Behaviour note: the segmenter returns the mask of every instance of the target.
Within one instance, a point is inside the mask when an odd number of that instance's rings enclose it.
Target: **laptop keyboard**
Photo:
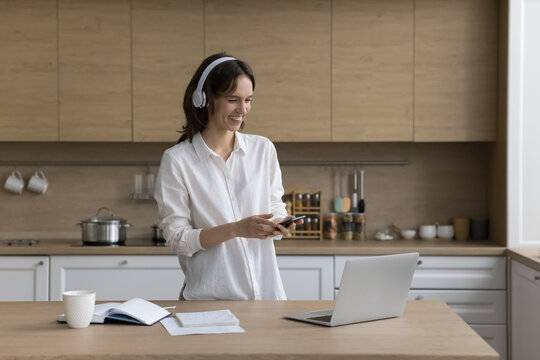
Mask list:
[[[325,322],[330,322],[332,315],[323,315],[325,316],[319,316],[307,318],[310,320],[313,320]]]

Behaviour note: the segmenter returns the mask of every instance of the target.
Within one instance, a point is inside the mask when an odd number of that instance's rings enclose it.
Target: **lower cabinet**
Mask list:
[[[49,300],[49,256],[0,256],[0,301],[45,301]]]
[[[334,300],[334,256],[284,256],[277,256],[278,265],[282,280],[288,300]]]
[[[501,360],[507,360],[507,318],[506,301],[507,297],[506,284],[506,257],[500,256],[421,256],[412,281],[409,300],[443,300],[487,342],[499,353]],[[335,285],[339,286],[346,261],[359,257],[341,256],[336,256],[335,265]]]
[[[180,267],[177,256],[160,255],[156,256],[51,256],[50,279],[50,301],[60,301],[62,292],[69,290],[86,289],[96,290],[96,300],[127,300],[134,297],[139,297],[148,300],[178,300],[181,287],[184,280],[184,275]]]
[[[540,272],[526,266],[513,260],[511,263],[511,306],[510,310],[511,314],[511,351],[513,360],[527,360],[538,359],[540,355],[540,344],[538,337],[540,333]]]

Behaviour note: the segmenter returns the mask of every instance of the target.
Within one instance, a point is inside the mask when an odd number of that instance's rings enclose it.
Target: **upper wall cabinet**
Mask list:
[[[496,0],[451,0],[416,0],[415,31],[415,141],[492,141],[496,139],[497,91],[498,6]]]
[[[132,141],[131,102],[131,38],[130,34],[131,22],[131,0],[101,0],[97,1],[77,0],[59,0],[58,5],[59,73],[60,127],[60,141]]]
[[[57,39],[56,0],[37,0],[33,1],[0,1],[0,141],[58,141],[58,98],[57,75]]]
[[[184,92],[197,66],[202,60],[204,54],[203,43],[203,0],[168,1],[162,0],[153,1],[141,0],[133,0],[132,7],[133,81],[133,141],[138,142],[161,141],[176,141],[179,137],[178,132],[184,123],[184,118],[182,106]]]
[[[363,0],[333,0],[333,28],[332,32],[333,44],[332,52],[333,56],[332,115],[332,141],[413,141],[413,46],[414,4],[413,0]]]
[[[252,109],[247,118],[245,131],[266,136],[275,141],[331,141],[331,0],[285,0],[263,1],[237,0],[226,1],[216,0],[206,0],[205,5],[205,54],[209,55],[218,52],[225,51],[249,63],[254,71],[256,86]]]

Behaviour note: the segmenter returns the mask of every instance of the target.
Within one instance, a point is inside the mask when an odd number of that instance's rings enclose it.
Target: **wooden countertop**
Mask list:
[[[423,255],[447,255],[458,256],[462,255],[491,256],[505,255],[506,247],[486,241],[470,242],[442,241],[404,240],[380,241],[375,240],[353,241],[339,240],[335,241],[301,240],[283,240],[275,242],[277,255],[380,255],[416,251]],[[167,246],[152,246],[151,240],[144,241],[137,239],[131,241],[142,246],[116,246],[112,247],[94,246],[82,246],[79,239],[71,239],[57,240],[52,239],[48,240],[42,240],[36,245],[31,246],[17,245],[8,246],[2,241],[0,245],[0,255],[126,255],[173,255],[172,251]],[[128,238],[127,244],[131,243]]]
[[[506,254],[513,259],[517,261],[538,271],[540,271],[540,249],[536,248],[522,248],[518,249],[508,249]]]
[[[374,360],[393,359],[483,360],[498,359],[498,354],[453,311],[442,301],[418,301],[408,302],[403,317],[330,328],[283,319],[282,315],[290,313],[328,308],[334,306],[332,301],[194,301],[158,302],[162,306],[177,305],[175,312],[204,311],[228,308],[238,317],[246,333],[237,334],[170,336],[160,324],[145,326],[116,324],[94,325],[84,329],[70,329],[67,325],[55,322],[57,315],[63,312],[61,302],[40,302],[0,303],[0,359],[66,359],[70,358],[85,359],[208,359],[212,358],[227,359],[366,359]]]

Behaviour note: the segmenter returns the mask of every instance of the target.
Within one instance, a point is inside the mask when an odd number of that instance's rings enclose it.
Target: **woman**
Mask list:
[[[186,278],[180,295],[180,299],[282,300],[286,298],[277,265],[273,240],[278,239],[294,230],[295,223],[286,228],[277,223],[288,218],[282,199],[283,190],[279,165],[275,148],[269,140],[260,136],[239,133],[251,108],[255,83],[253,74],[248,64],[222,53],[213,55],[204,60],[189,83],[184,96],[183,107],[186,118],[178,144],[164,152],[156,183],[155,194],[163,232],[168,244],[178,256]]]

